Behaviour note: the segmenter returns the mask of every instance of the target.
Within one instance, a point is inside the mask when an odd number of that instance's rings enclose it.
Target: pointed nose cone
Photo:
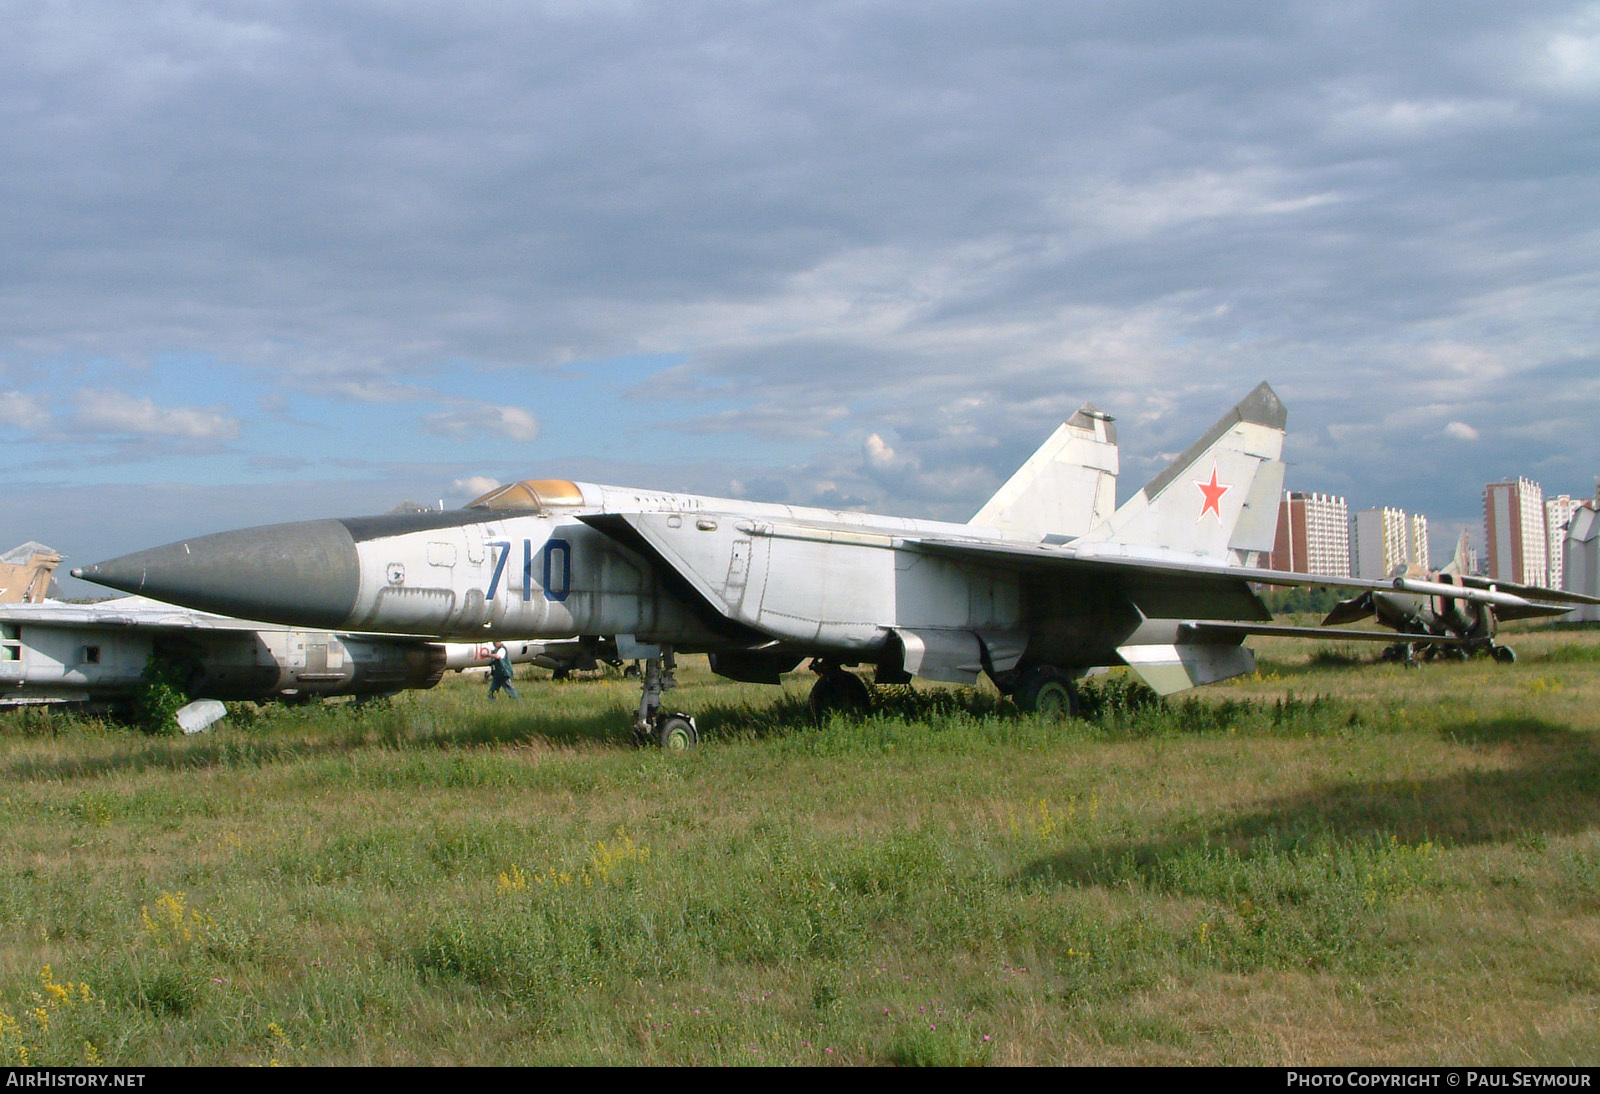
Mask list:
[[[320,520],[258,527],[205,536],[142,551],[74,570],[72,575],[125,591],[188,607],[241,618],[300,626],[337,628],[351,616],[359,589],[359,564],[355,544],[346,526],[338,520]]]

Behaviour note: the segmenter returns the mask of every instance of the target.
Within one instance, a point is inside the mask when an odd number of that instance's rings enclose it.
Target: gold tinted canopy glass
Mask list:
[[[496,487],[468,503],[466,508],[513,509],[539,511],[550,508],[578,506],[583,504],[583,494],[574,482],[567,480],[524,480]]]

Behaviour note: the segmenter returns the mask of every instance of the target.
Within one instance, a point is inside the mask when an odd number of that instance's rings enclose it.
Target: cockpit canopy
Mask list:
[[[507,509],[541,511],[552,508],[581,506],[585,503],[582,492],[575,482],[567,480],[524,480],[496,487],[468,503],[466,508]]]

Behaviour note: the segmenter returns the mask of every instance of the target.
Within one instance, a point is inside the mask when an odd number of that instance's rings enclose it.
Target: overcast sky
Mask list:
[[[1591,494],[1600,454],[1600,3],[1434,2],[694,2],[53,2],[0,3],[0,449],[7,471],[0,548],[39,538],[80,564],[197,533],[278,520],[382,511],[403,498],[458,505],[488,482],[550,475],[964,520],[1065,415],[1087,400],[1118,417],[1125,497],[1258,381],[1269,380],[1290,409],[1289,486],[1427,513],[1437,528],[1480,520],[1483,483],[1526,474],[1551,493]]]

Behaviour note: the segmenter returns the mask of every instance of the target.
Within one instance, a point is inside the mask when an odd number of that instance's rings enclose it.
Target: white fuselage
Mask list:
[[[882,647],[889,626],[974,630],[1011,629],[1019,626],[1018,575],[1008,570],[965,565],[896,547],[907,536],[957,537],[986,542],[1035,542],[968,525],[575,483],[583,503],[520,514],[484,509],[482,521],[356,540],[361,585],[346,628],[451,637],[559,637],[571,635],[623,635],[690,648],[723,644],[694,601],[701,596],[722,616],[795,646],[864,652]],[[631,515],[652,546],[668,555],[692,588],[669,588],[645,558],[577,517],[620,513]]]

